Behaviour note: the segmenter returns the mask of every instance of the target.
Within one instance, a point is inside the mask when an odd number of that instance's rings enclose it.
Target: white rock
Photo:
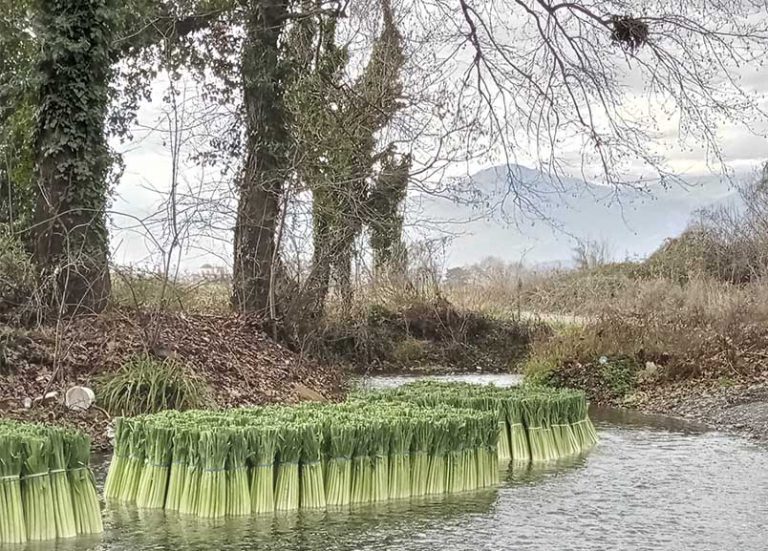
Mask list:
[[[82,386],[71,387],[66,393],[65,398],[65,404],[69,409],[77,411],[84,411],[89,409],[95,402],[95,395],[92,389]]]
[[[25,409],[31,409],[32,405],[33,402],[31,398],[28,397],[23,400],[23,405]]]

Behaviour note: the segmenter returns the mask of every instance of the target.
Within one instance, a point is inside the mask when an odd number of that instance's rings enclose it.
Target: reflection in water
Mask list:
[[[107,538],[102,547],[96,546],[91,549],[130,550],[158,549],[165,550],[228,550],[243,549],[296,550],[336,550],[375,549],[388,542],[393,544],[440,523],[450,522],[460,524],[461,520],[490,514],[498,496],[496,490],[487,490],[462,496],[457,495],[407,502],[397,502],[359,507],[342,511],[314,512],[308,511],[201,522],[197,519],[170,513],[143,511],[122,507],[109,507],[106,518]],[[409,530],[404,533],[402,529],[404,520]]]
[[[502,477],[502,481],[508,484],[534,484],[551,476],[561,475],[569,471],[575,470],[584,467],[589,455],[587,453],[582,455],[560,459],[559,461],[546,464],[546,465],[519,464],[511,463]]]
[[[485,374],[479,373],[475,374],[440,375],[428,377],[412,375],[378,376],[361,378],[359,382],[359,387],[371,389],[396,387],[419,379],[430,378],[446,381],[455,381],[468,382],[476,384],[494,384],[498,386],[515,386],[522,382],[523,376],[516,374]]]
[[[293,513],[210,522],[169,514],[109,506],[105,512],[106,533],[101,541],[79,539],[33,547],[42,551],[233,551],[237,550],[294,551],[495,551],[499,550],[638,551],[766,551],[768,542],[768,452],[755,445],[665,417],[643,415],[628,411],[595,409],[592,413],[600,431],[601,442],[590,454],[540,468],[511,465],[498,489],[425,500],[386,503],[338,511]],[[104,476],[106,459],[96,471],[100,482]],[[395,384],[403,378],[389,378],[374,384]]]
[[[592,406],[590,410],[590,416],[596,424],[619,425],[626,427],[645,428],[690,434],[704,433],[710,429],[705,425],[685,420],[656,414],[647,414],[632,410]]]

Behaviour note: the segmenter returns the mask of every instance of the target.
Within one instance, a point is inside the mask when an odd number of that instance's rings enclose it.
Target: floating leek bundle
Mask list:
[[[397,389],[360,393],[341,404],[308,404],[215,411],[166,412],[117,420],[115,459],[111,466],[105,491],[107,497],[149,508],[163,508],[185,514],[211,518],[302,509],[318,509],[476,490],[499,483],[499,461],[547,461],[581,452],[597,442],[595,432],[586,414],[586,401],[582,392],[544,389],[512,389],[449,383],[420,382]]]
[[[90,439],[85,435],[77,431],[51,426],[0,420],[0,543],[21,544],[30,541],[41,541],[72,537],[82,534],[95,534],[103,531],[100,508],[93,478],[88,465],[90,454]]]
[[[497,453],[499,462],[527,463],[532,462],[536,463],[552,461],[586,451],[597,442],[597,435],[587,413],[587,402],[583,392],[567,389],[537,388],[523,387],[503,388],[492,385],[477,385],[425,379],[395,388],[361,392],[354,395],[355,399],[363,401],[404,402],[430,407],[444,405],[481,411],[495,411],[499,418]]]

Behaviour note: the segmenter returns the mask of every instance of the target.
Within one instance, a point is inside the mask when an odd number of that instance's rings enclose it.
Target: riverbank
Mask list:
[[[104,398],[104,390],[109,380],[125,375],[126,363],[133,358],[149,358],[161,365],[175,364],[202,389],[199,406],[212,408],[257,405],[269,403],[293,403],[303,400],[337,400],[344,394],[345,371],[337,366],[317,363],[278,344],[261,331],[253,320],[237,315],[209,315],[143,311],[121,309],[97,316],[81,317],[57,326],[26,330],[0,326],[0,416],[23,420],[52,422],[84,429],[92,438],[95,450],[109,449],[108,431],[112,418],[120,411],[111,411]],[[97,403],[86,412],[73,411],[63,406],[66,390],[76,384],[94,388]],[[125,378],[134,386],[125,390],[130,400],[138,400],[157,390],[147,382]],[[162,387],[164,392],[177,392],[175,388]]]
[[[726,387],[704,382],[698,384],[685,384],[671,385],[652,390],[637,392],[623,401],[622,406],[635,408],[641,411],[677,416],[686,419],[703,423],[715,429],[734,433],[761,441],[768,441],[768,382],[742,383]]]
[[[768,441],[768,372],[756,373],[749,377],[732,378],[720,376],[700,377],[676,380],[665,377],[663,369],[650,361],[641,369],[634,360],[627,357],[603,357],[598,361],[583,363],[572,361],[543,367],[534,363],[528,365],[528,379],[559,386],[583,389],[592,403],[597,405],[635,410],[640,412],[667,415],[702,423],[714,429],[733,433],[759,440]]]

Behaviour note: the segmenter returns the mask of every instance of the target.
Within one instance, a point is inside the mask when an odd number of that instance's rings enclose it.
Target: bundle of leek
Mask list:
[[[198,447],[202,468],[200,476],[199,491],[195,515],[206,518],[220,518],[224,516],[226,511],[226,476],[225,472],[230,431],[226,430],[204,430],[199,434]]]
[[[23,439],[16,427],[0,425],[0,505],[4,511],[0,516],[0,543],[21,544],[27,542],[27,532],[22,500],[20,475],[22,470]]]
[[[188,442],[186,466],[185,483],[179,503],[178,511],[183,514],[187,514],[192,515],[197,514],[201,488],[201,482],[203,467],[203,458],[201,454],[200,443],[200,432],[196,430],[190,430],[187,432]]]
[[[90,450],[91,443],[87,435],[77,432],[70,432],[69,436],[66,441],[67,471],[71,488],[73,513],[76,532],[80,535],[89,535],[103,533],[101,510],[93,474],[89,466]]]
[[[445,480],[444,491],[447,493],[458,493],[465,491],[464,467],[463,463],[464,457],[464,448],[469,432],[467,423],[449,418],[451,422],[451,426],[449,430],[445,456]]]
[[[228,452],[225,465],[226,487],[226,498],[225,515],[230,516],[239,516],[248,515],[252,512],[248,472],[246,461],[248,454],[248,440],[245,430],[239,428],[229,433]]]
[[[63,430],[52,429],[47,432],[49,450],[48,457],[49,462],[48,467],[50,479],[56,534],[58,538],[69,538],[77,535],[74,516],[72,490],[67,473],[67,459],[65,453],[65,436]]]
[[[512,462],[518,465],[523,464],[527,465],[531,460],[531,453],[528,436],[523,421],[523,408],[521,398],[517,395],[504,399],[504,409],[510,434],[510,439]]]
[[[370,452],[371,456],[371,486],[370,501],[375,502],[384,501],[389,499],[389,454],[391,435],[391,419],[386,416],[385,411],[368,426],[372,436]]]
[[[299,429],[295,423],[290,423],[282,427],[279,435],[277,457],[275,494],[275,510],[282,511],[299,509],[300,501],[300,488],[299,463],[301,452],[301,437]]]
[[[174,432],[172,440],[172,455],[166,499],[164,509],[172,511],[179,511],[181,506],[182,498],[187,483],[188,459],[190,444],[190,430],[183,427],[180,427]]]
[[[539,396],[541,404],[540,410],[541,428],[541,435],[544,446],[546,461],[553,461],[558,459],[558,451],[555,440],[552,425],[553,410],[557,407],[557,401],[555,397],[550,394]]]
[[[351,501],[352,471],[352,459],[355,443],[355,426],[348,415],[340,415],[330,419],[324,430],[324,438],[327,444],[328,456],[325,475],[325,489],[327,506],[347,506]]]
[[[165,505],[172,452],[173,433],[172,429],[159,423],[149,423],[145,424],[146,438],[146,444],[145,463],[140,476],[136,496],[136,503],[138,507],[152,509],[162,509]]]
[[[278,439],[278,428],[268,425],[260,425],[253,427],[249,427],[247,431],[248,442],[251,449],[252,472],[251,477],[251,507],[253,513],[267,513],[275,511],[275,493],[274,489],[275,467],[275,461]]]
[[[322,454],[323,442],[323,428],[321,424],[314,422],[306,422],[298,427],[301,441],[300,474],[300,508],[324,508],[326,504],[325,487],[324,483]]]
[[[413,418],[409,418],[409,423],[413,428],[412,432],[411,453],[411,495],[417,497],[422,497],[427,495],[429,478],[430,456],[434,434],[431,426],[428,420],[415,414]]]
[[[352,458],[351,487],[350,503],[356,504],[363,503],[369,503],[371,500],[372,472],[371,449],[373,445],[373,435],[368,424],[361,419],[358,419],[355,426],[355,445]]]
[[[131,423],[124,418],[120,417],[115,421],[114,449],[112,458],[104,486],[104,495],[107,500],[119,500],[119,498],[126,474],[129,452]]]
[[[116,500],[128,503],[135,503],[139,484],[144,465],[146,454],[146,429],[142,420],[137,418],[131,420],[131,427],[129,432],[128,453],[125,463],[125,469],[121,485],[117,492]]]
[[[390,440],[389,478],[388,482],[389,492],[389,499],[402,499],[409,498],[411,494],[410,472],[411,468],[410,453],[410,448],[413,435],[413,426],[408,418],[400,417],[393,421]]]
[[[429,453],[429,468],[427,478],[427,482],[426,495],[436,495],[445,493],[446,489],[445,485],[447,480],[446,469],[446,455],[449,450],[451,427],[449,423],[444,417],[440,419],[434,419],[431,425],[433,436]]]
[[[51,452],[49,441],[45,439],[40,430],[36,430],[33,434],[23,440],[23,461],[21,473],[21,490],[23,513],[26,521],[27,537],[28,541],[44,541],[56,538],[56,529],[52,490],[48,465],[48,456]]]

